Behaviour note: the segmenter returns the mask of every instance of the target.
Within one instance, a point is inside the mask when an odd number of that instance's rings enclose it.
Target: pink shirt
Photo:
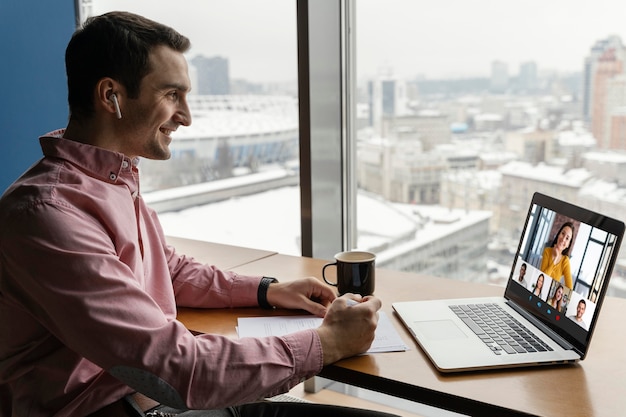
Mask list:
[[[44,158],[32,167],[5,192],[0,201],[0,404],[0,416],[78,416],[88,414],[136,390],[141,391],[160,402],[197,409],[216,408],[247,402],[283,392],[320,371],[322,366],[321,344],[315,330],[304,331],[284,337],[233,340],[217,335],[192,335],[176,318],[176,306],[218,308],[257,306],[258,276],[243,276],[198,263],[167,245],[157,217],[140,197],[137,164],[121,154],[61,138],[63,129],[40,138]]]

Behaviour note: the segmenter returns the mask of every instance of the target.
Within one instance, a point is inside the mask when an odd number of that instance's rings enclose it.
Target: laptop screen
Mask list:
[[[536,192],[532,199],[505,293],[506,298],[514,301],[526,311],[541,321],[575,347],[582,357],[586,354],[591,337],[618,253],[625,227],[622,222]]]

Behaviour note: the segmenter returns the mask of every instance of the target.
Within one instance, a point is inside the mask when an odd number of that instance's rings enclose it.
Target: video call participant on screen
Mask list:
[[[527,267],[526,263],[524,263],[520,266],[518,278],[517,279],[518,283],[526,288],[528,288],[528,282],[525,277],[526,273]]]
[[[569,318],[584,328],[587,329],[587,325],[583,319],[584,314],[586,310],[586,302],[584,299],[580,299],[577,305],[576,311],[575,315],[568,316]]]
[[[544,249],[541,265],[541,271],[558,281],[564,276],[565,282],[565,286],[570,289],[573,289],[573,284],[570,267],[569,256],[570,247],[574,234],[574,225],[570,222],[566,222],[561,227],[554,239],[551,246]]]
[[[553,296],[549,298],[547,302],[550,305],[558,311],[562,311],[562,309],[564,306],[564,302],[563,298],[564,294],[564,290],[563,285],[559,284],[555,291],[554,292]]]
[[[539,275],[532,291],[535,296],[540,297],[542,292],[545,278],[545,277],[543,273]]]

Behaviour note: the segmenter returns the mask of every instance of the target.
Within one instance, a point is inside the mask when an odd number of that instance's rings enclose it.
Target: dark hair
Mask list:
[[[105,77],[110,77],[119,82],[125,87],[130,98],[138,98],[141,80],[150,72],[149,54],[155,47],[163,45],[182,53],[186,52],[191,46],[189,39],[167,26],[138,15],[126,12],[112,12],[89,18],[73,35],[66,49],[65,58],[68,88],[68,103],[72,116],[87,117],[94,112],[93,97],[94,89],[98,81]]]
[[[569,252],[572,245],[574,239],[575,229],[574,224],[571,222],[565,222],[560,228],[553,240],[551,246],[554,247],[558,241],[558,237],[563,229],[568,226],[572,231],[572,236],[569,244],[567,248],[566,248],[562,251],[562,255],[569,256]]]
[[[564,288],[562,284],[559,284],[555,289],[551,297],[548,298],[548,302],[550,302],[552,300],[557,303],[556,296],[559,289],[562,289],[564,294]],[[556,309],[560,311],[561,309],[561,307],[557,304],[555,307]],[[560,303],[564,302],[563,301],[563,296],[559,302]]]

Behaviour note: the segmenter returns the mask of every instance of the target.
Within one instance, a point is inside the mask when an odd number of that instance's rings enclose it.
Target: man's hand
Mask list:
[[[361,298],[361,295],[347,294],[334,301],[328,310],[322,324],[317,330],[322,344],[324,366],[342,359],[359,354],[368,350],[373,342],[378,321],[378,311],[383,305],[378,298],[371,296]]]
[[[313,277],[309,277],[301,279],[282,283],[274,283],[270,285],[267,291],[267,299],[270,304],[275,307],[294,309],[302,309],[319,317],[324,317],[327,311],[327,307],[335,300],[336,296],[333,288]]]

